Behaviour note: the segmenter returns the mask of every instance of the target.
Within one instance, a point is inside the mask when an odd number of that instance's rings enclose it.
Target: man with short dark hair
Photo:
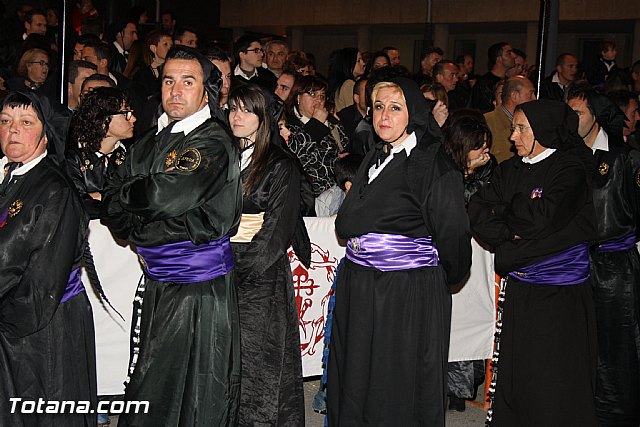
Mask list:
[[[386,53],[389,58],[390,62],[390,66],[393,66],[400,65],[400,54],[399,50],[395,47],[391,46],[387,46],[382,49],[382,51]]]
[[[138,35],[136,23],[125,21],[127,20],[114,23],[111,28],[110,40],[113,43],[110,45],[111,51],[111,56],[110,60],[111,70],[122,73],[126,67],[128,56],[128,52],[133,42],[138,40]]]
[[[222,85],[220,91],[219,104],[221,108],[226,109],[231,82],[232,74],[232,59],[228,53],[225,50],[218,46],[213,46],[206,50],[205,55],[217,68],[220,71],[222,79]]]
[[[472,91],[471,107],[477,109],[484,113],[493,110],[492,100],[496,83],[505,77],[507,70],[515,65],[515,55],[510,44],[506,42],[500,42],[491,46],[488,50],[488,63],[490,70],[478,79]]]
[[[108,87],[115,88],[116,86],[115,82],[109,77],[104,75],[98,74],[94,74],[87,77],[83,82],[81,86],[81,96],[80,100],[82,100],[82,96],[98,87]]]
[[[579,64],[576,56],[570,53],[563,53],[557,57],[556,64],[556,70],[552,75],[544,78],[540,85],[540,99],[550,99],[564,102],[565,89],[575,80],[577,73]]]
[[[337,114],[340,119],[340,123],[343,125],[346,135],[350,141],[353,140],[353,136],[356,128],[359,123],[367,114],[366,87],[367,79],[362,78],[356,81],[353,90],[353,104],[348,107],[342,109]]]
[[[224,120],[217,100],[219,73],[211,61],[194,49],[175,45],[167,54],[162,76],[162,105],[165,113],[158,119],[158,125],[142,135],[131,147],[124,163],[117,170],[104,191],[104,221],[118,238],[130,241],[143,261],[145,280],[139,287],[134,305],[132,357],[124,400],[149,402],[149,413],[120,414],[119,426],[236,426],[240,381],[240,343],[236,294],[233,282],[233,254],[228,237],[236,232],[240,219],[242,199],[238,150]]]
[[[281,74],[277,81],[276,89],[275,90],[275,94],[284,102],[287,100],[292,88],[295,83],[296,75],[293,71],[285,70]]]
[[[623,142],[622,128],[624,117],[617,106],[605,96],[597,93],[587,85],[581,82],[572,85],[567,94],[567,103],[579,116],[579,134],[593,153],[593,168],[591,172],[593,184],[593,201],[597,223],[597,238],[591,245],[590,258],[591,279],[596,313],[596,327],[598,347],[595,386],[595,405],[599,426],[637,426],[640,421],[640,388],[640,360],[638,339],[640,332],[638,317],[640,302],[636,296],[640,294],[640,255],[636,247],[637,234],[640,221],[640,151],[627,149]]]
[[[176,29],[175,30],[173,35],[174,37],[174,45],[180,45],[187,46],[193,48],[198,48],[198,37],[195,29],[188,27],[181,27]]]
[[[86,78],[96,73],[97,71],[97,66],[90,62],[81,60],[79,61],[72,61],[69,65],[67,103],[68,110],[76,110],[80,102],[80,97],[82,93],[82,86]]]
[[[610,74],[618,68],[615,61],[617,54],[617,50],[615,42],[611,40],[604,40],[601,45],[600,55],[597,62],[589,69],[587,75],[589,83],[594,87],[602,87]]]
[[[249,82],[257,84],[265,88],[271,92],[275,90],[277,80],[273,73],[262,67],[264,56],[264,51],[260,41],[257,37],[249,35],[243,35],[234,42],[234,54],[237,64],[234,70],[233,80],[232,84],[239,84]]]
[[[516,76],[507,79],[502,88],[502,102],[500,106],[491,111],[483,114],[492,133],[492,143],[490,151],[496,158],[499,163],[514,156],[513,145],[510,139],[512,132],[511,127],[515,108],[519,105],[536,99],[535,94],[535,89],[532,82],[527,78],[523,76]]]
[[[420,86],[427,83],[432,83],[433,79],[432,72],[435,65],[443,59],[444,52],[441,48],[437,47],[428,47],[422,54],[420,60],[420,69],[413,78],[416,80]]]
[[[459,83],[459,69],[457,64],[450,60],[445,59],[436,64],[433,69],[433,77],[435,81],[443,86],[447,92],[448,98],[448,103],[447,107],[449,112],[451,112],[468,107],[470,93],[462,88],[462,84]]]
[[[46,16],[44,12],[36,10],[32,10],[26,14],[24,24],[25,32],[23,36],[23,40],[27,38],[31,34],[46,35],[47,25]]]
[[[640,149],[640,141],[638,141],[637,122],[640,118],[639,102],[637,95],[629,91],[620,90],[618,91],[609,92],[607,95],[620,109],[625,115],[625,123],[622,131],[624,140],[627,144],[629,146],[635,149]]]
[[[162,30],[168,32],[173,35],[176,25],[177,19],[175,14],[172,11],[166,10],[161,14],[161,24]]]
[[[266,58],[266,66],[276,77],[280,77],[288,57],[289,49],[287,44],[283,40],[275,39],[266,43],[264,47]]]

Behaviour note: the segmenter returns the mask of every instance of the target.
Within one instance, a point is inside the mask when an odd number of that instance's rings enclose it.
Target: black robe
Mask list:
[[[208,281],[186,284],[178,284],[147,279],[139,290],[132,323],[134,347],[129,382],[125,391],[125,400],[146,400],[150,402],[149,414],[122,414],[118,425],[234,425],[239,393],[239,335],[236,296],[232,273]],[[241,210],[241,196],[238,153],[225,126],[214,119],[209,119],[185,136],[183,132],[169,133],[169,127],[156,135],[154,129],[148,132],[131,147],[124,163],[107,183],[103,200],[103,220],[117,237],[142,247],[152,247],[169,243],[189,241],[200,245],[235,232]]]
[[[11,407],[10,398],[18,397],[27,400],[61,401],[65,400],[89,402],[91,409],[95,409],[96,399],[95,347],[91,305],[84,291],[63,303],[60,302],[73,269],[79,268],[89,221],[76,191],[60,169],[48,157],[44,159],[10,186],[6,195],[0,197],[0,243],[3,252],[0,261],[0,426],[76,426],[95,425],[95,414],[19,414],[10,414]]]
[[[81,196],[86,210],[92,220],[100,218],[101,202],[91,197],[88,193],[98,192],[102,192],[108,177],[112,175],[116,167],[122,164],[126,156],[126,150],[122,147],[118,147],[109,155],[105,162],[105,156],[99,156],[94,152],[74,147],[66,152],[66,164],[67,172]]]
[[[404,150],[396,154],[392,160],[371,183],[367,184],[369,167],[375,162],[376,150],[369,151],[338,213],[335,232],[344,239],[371,233],[382,233],[418,237],[432,236],[439,253],[439,266],[385,272],[355,264],[347,259],[338,274],[328,364],[327,405],[329,426],[353,425],[444,426],[447,387],[446,380],[451,314],[451,296],[447,285],[461,281],[469,271],[471,260],[470,237],[463,196],[462,176],[445,153],[442,145],[424,137],[407,157]]]
[[[628,250],[612,252],[598,252],[596,245],[591,252],[591,269],[595,303],[598,337],[598,360],[596,402],[596,412],[601,426],[640,426],[640,332],[638,323],[640,312],[640,255],[635,245]],[[593,178],[593,196],[598,226],[598,244],[630,234],[636,235],[640,218],[640,152],[629,150],[609,137],[609,151],[597,150],[594,155],[595,167]]]
[[[237,288],[241,337],[241,358],[242,362],[241,391],[238,425],[245,426],[265,425],[280,426],[304,426],[304,400],[298,318],[289,260],[287,252],[298,227],[305,228],[301,213],[301,173],[293,155],[273,143],[269,149],[269,159],[264,174],[251,191],[243,196],[243,214],[265,213],[262,227],[249,243],[233,243],[236,266],[236,284]],[[243,180],[247,178],[251,168],[251,163],[242,173]]]
[[[595,389],[595,318],[590,282],[562,286],[530,284],[509,277],[502,312],[499,361],[497,367],[497,383],[493,405],[493,426],[596,426],[593,397]],[[510,272],[533,264],[578,244],[592,241],[595,236],[595,222],[589,173],[581,159],[590,154],[579,151],[580,157],[559,150],[536,164],[526,164],[517,156],[505,161],[498,166],[489,185],[483,187],[470,199],[469,212],[472,228],[481,241],[495,248],[495,271],[504,278]]]

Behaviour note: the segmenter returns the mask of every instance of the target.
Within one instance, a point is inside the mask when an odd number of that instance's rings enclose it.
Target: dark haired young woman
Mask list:
[[[100,210],[101,193],[107,179],[111,175],[115,168],[123,162],[125,157],[125,149],[121,141],[132,137],[134,124],[136,120],[130,107],[127,95],[123,92],[115,88],[99,87],[84,95],[81,103],[72,118],[70,126],[70,146],[67,151],[67,168],[69,174],[82,197],[91,219],[99,218]]]
[[[280,139],[273,100],[259,86],[249,84],[236,88],[229,96],[229,121],[234,135],[239,142],[241,150],[241,175],[243,183],[243,210],[238,232],[231,240],[234,253],[241,337],[241,362],[242,368],[239,425],[281,425],[304,426],[304,410],[301,361],[297,312],[287,249],[292,244],[300,258],[310,258],[310,248],[301,212],[301,170],[293,154],[289,152]]]

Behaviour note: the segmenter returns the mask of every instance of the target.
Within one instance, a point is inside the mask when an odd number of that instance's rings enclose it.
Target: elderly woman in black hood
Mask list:
[[[451,313],[451,297],[447,285],[460,282],[469,270],[471,258],[470,236],[463,195],[462,177],[441,145],[442,135],[416,83],[406,78],[398,77],[376,84],[372,92],[373,126],[379,142],[367,155],[338,214],[336,228],[338,235],[348,240],[346,260],[338,276],[330,356],[328,367],[328,425],[414,425],[445,426],[446,377]]]
[[[0,161],[0,244],[3,254],[0,258],[0,402],[0,426],[34,425],[55,425],[76,426],[95,425],[95,414],[89,414],[89,404],[95,410],[96,398],[96,382],[93,323],[90,304],[80,277],[80,267],[87,231],[88,219],[77,192],[59,165],[63,152],[49,104],[32,92],[24,93],[9,93],[0,106],[0,145],[5,156]],[[74,401],[85,409],[85,414],[64,412],[50,413],[51,406],[62,401]],[[48,402],[44,412],[35,414],[24,411],[39,399]]]
[[[578,116],[566,105],[557,101],[539,100],[519,105],[514,114],[511,137],[519,155],[500,164],[489,185],[484,187],[471,199],[469,210],[473,231],[487,244],[495,248],[495,271],[502,277],[496,340],[496,349],[492,388],[495,392],[487,420],[495,426],[595,426],[594,383],[596,347],[594,309],[589,274],[589,242],[595,238],[595,215],[592,201],[591,174],[591,154],[578,135]]]

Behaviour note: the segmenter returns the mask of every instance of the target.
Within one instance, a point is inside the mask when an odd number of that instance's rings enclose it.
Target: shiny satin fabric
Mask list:
[[[227,274],[232,271],[234,266],[233,255],[228,236],[224,236],[223,238],[209,242],[208,244],[196,245],[190,241],[171,243],[153,247],[136,247],[136,251],[144,260],[144,268],[148,277],[154,280],[179,284],[183,284],[208,281]]]
[[[509,275],[521,281],[534,284],[543,285],[573,285],[585,282],[590,276],[590,267],[588,247],[588,243],[583,243],[570,248],[564,251],[555,254],[542,261],[518,270],[510,272]]]
[[[625,251],[630,249],[634,247],[636,243],[637,239],[635,233],[630,233],[626,235],[616,239],[612,239],[603,243],[599,244],[597,250],[599,252],[608,252]]]
[[[261,229],[264,222],[264,211],[257,214],[242,214],[242,215],[237,233],[231,237],[231,243],[250,243],[253,238]]]
[[[432,243],[432,237],[412,238],[400,235],[375,233],[368,234],[348,239],[346,255],[347,259],[357,264],[375,268],[381,271],[395,271],[426,267],[434,267],[438,265],[438,250]]]
[[[78,268],[73,270],[70,274],[68,282],[63,295],[61,299],[61,304],[69,300],[82,292],[85,292],[85,288],[83,284],[81,279],[80,268]]]

